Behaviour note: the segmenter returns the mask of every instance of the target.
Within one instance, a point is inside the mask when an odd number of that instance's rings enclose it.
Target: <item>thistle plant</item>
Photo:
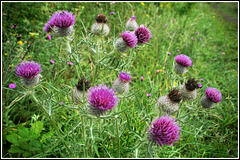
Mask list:
[[[23,86],[28,87],[32,87],[36,86],[39,82],[40,81],[40,77],[43,77],[39,74],[41,71],[41,64],[39,64],[33,61],[24,61],[15,67],[15,72],[18,77],[20,77],[20,80]]]
[[[77,85],[75,85],[75,86],[72,91],[73,91],[73,98],[76,103],[80,103],[80,100],[83,99],[83,92],[86,93],[86,92],[91,86],[91,85],[90,81],[85,79],[86,78],[83,78],[79,80]]]
[[[185,55],[182,54],[180,55],[175,56],[175,60],[177,64],[175,65],[177,66],[174,65],[175,72],[178,74],[183,74],[187,72],[187,67],[190,67],[192,65],[192,61],[191,61],[190,57],[189,57]]]
[[[172,146],[174,142],[179,140],[180,136],[180,127],[178,127],[178,123],[175,118],[171,118],[171,116],[162,116],[157,119],[156,117],[155,122],[152,122],[152,125],[148,131],[148,133],[149,141],[158,146],[161,146],[168,145]]]
[[[115,46],[117,50],[121,52],[125,52],[128,51],[129,48],[133,48],[137,46],[136,45],[138,41],[138,40],[135,34],[129,31],[126,31],[122,33],[120,38],[117,39],[115,43]]]
[[[129,90],[130,86],[129,81],[131,80],[131,76],[129,72],[128,73],[124,72],[120,72],[119,75],[119,77],[113,82],[112,87],[116,92],[121,93],[127,93]]]
[[[127,21],[126,25],[126,29],[131,31],[135,31],[138,27],[138,25],[136,21],[136,17],[134,16],[133,16]]]
[[[91,87],[88,91],[87,95],[88,97],[88,102],[87,106],[90,113],[98,117],[107,113],[108,111],[113,109],[118,103],[118,96],[116,95],[114,90],[105,85],[96,85],[95,87]]]
[[[134,31],[136,32],[134,32],[138,40],[138,44],[143,44],[148,43],[151,38],[152,38],[151,33],[151,31],[146,27],[143,26],[145,25],[139,25],[141,26]]]
[[[44,29],[45,32],[51,32],[53,36],[58,36],[62,37],[69,36],[74,32],[74,30],[73,26],[75,22],[75,16],[71,13],[67,11],[63,10],[64,11],[58,11],[53,14],[49,21],[45,24]]]
[[[168,114],[170,114],[176,111],[177,109],[178,111],[179,105],[180,100],[181,102],[182,97],[181,92],[179,90],[175,89],[174,89],[172,90],[168,93],[168,94],[161,97],[157,100],[157,102],[156,107],[157,107],[164,112]]]
[[[197,88],[199,88],[197,81],[195,81],[195,78],[190,79],[192,78],[188,79],[188,81],[180,86],[179,89],[182,95],[182,99],[187,101],[190,100],[195,100],[197,97]]]
[[[51,32],[52,36],[55,37],[66,37],[66,47],[68,52],[71,53],[71,49],[70,42],[71,38],[70,37],[74,32],[74,28],[73,26],[75,22],[75,18],[74,14],[64,10],[63,11],[59,11],[55,12],[54,13],[50,19],[45,25],[43,29],[47,33]]]
[[[222,101],[222,97],[221,93],[218,89],[210,87],[208,87],[205,91],[205,96],[202,97],[201,101],[201,105],[205,108],[214,108],[216,103],[218,103]]]
[[[95,23],[92,25],[91,30],[92,33],[98,35],[106,36],[108,35],[110,30],[107,24],[107,20],[108,20],[106,16],[104,14],[100,14],[98,15],[97,15]]]

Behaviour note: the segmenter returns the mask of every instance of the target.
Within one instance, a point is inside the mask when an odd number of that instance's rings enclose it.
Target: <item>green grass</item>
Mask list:
[[[70,3],[58,2],[24,3],[2,2],[3,10],[7,15],[2,15],[2,117],[2,157],[7,158],[34,157],[39,158],[151,158],[238,158],[238,31],[236,25],[226,21],[207,3],[171,2],[173,3],[155,2],[141,4],[136,2],[111,4],[107,2],[95,3],[86,2]],[[198,97],[195,101],[189,102],[181,101],[179,110],[173,115],[177,120],[181,129],[181,138],[171,146],[158,147],[149,145],[147,133],[152,121],[162,115],[155,107],[158,98],[167,94],[171,89],[176,88],[186,81],[192,76],[204,86],[198,90]],[[111,87],[121,70],[129,71],[132,75],[130,91],[125,95],[119,95],[120,103],[103,117],[97,118],[89,114],[86,110],[86,102],[85,98],[78,106],[73,100],[71,90],[82,76],[92,81],[92,86],[99,84],[106,84]],[[152,36],[148,44],[142,45],[125,53],[114,52],[99,63],[95,52],[98,48],[97,37],[91,33],[90,29],[98,13],[106,14],[110,31],[109,35],[101,39],[99,59],[112,52],[115,41],[125,29],[125,25],[128,19],[134,14],[138,24],[149,25]],[[76,15],[76,21],[74,25],[75,33],[74,39],[70,42],[72,53],[67,53],[65,43],[53,36],[51,41],[47,40],[43,28],[44,24],[48,21],[54,11],[67,10]],[[41,83],[33,89],[35,98],[29,95],[23,96],[26,90],[21,84],[19,78],[14,74],[15,68],[22,60],[29,59],[41,63],[43,77]],[[207,87],[213,87],[218,89],[222,92],[223,101],[216,104],[215,108],[206,110],[201,106],[200,101]],[[179,54],[189,55],[193,63],[185,75],[177,75],[173,70],[174,57]],[[18,86],[13,90],[7,86],[12,82]],[[12,24],[17,24],[17,29],[11,29]],[[69,66],[66,62],[73,62],[74,66]],[[50,64],[50,59],[54,60],[56,64]],[[32,33],[40,34],[33,37]],[[111,11],[116,12],[110,16]],[[16,38],[21,34],[21,39]],[[22,45],[17,43],[22,40]],[[161,70],[157,75],[156,70]],[[142,82],[140,77],[145,77]],[[217,5],[222,6],[223,2]],[[201,77],[204,81],[200,82]],[[148,92],[151,96],[147,97]]]

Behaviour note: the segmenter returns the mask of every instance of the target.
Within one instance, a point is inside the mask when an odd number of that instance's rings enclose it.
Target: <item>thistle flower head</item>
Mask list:
[[[126,29],[132,31],[136,30],[139,26],[138,25],[136,21],[135,22],[136,17],[134,16],[133,16],[127,21],[126,25]]]
[[[218,89],[210,87],[209,87],[205,90],[205,94],[207,98],[211,101],[215,103],[218,103],[222,101],[222,97],[221,93]]]
[[[87,94],[89,103],[96,108],[102,110],[110,110],[115,106],[118,104],[118,98],[115,94],[114,90],[113,89],[108,87],[105,85],[97,85],[99,86],[92,87],[89,89]]]
[[[71,13],[67,11],[57,11],[59,12],[55,12],[50,19],[45,25],[44,28],[43,28],[46,33],[50,32],[53,27],[55,26],[61,28],[67,28],[71,26],[75,23],[75,16]]]
[[[195,78],[190,79],[192,78],[188,79],[189,80],[185,83],[186,87],[187,90],[192,91],[196,88],[198,88],[198,84],[196,80],[195,82]]]
[[[106,23],[108,19],[107,18],[104,14],[99,14],[98,16],[97,14],[96,21],[96,22],[101,23]]]
[[[124,81],[130,81],[131,77],[130,73],[122,72],[119,73],[119,78]]]
[[[161,146],[168,145],[172,146],[174,142],[179,140],[180,136],[180,127],[178,127],[178,123],[175,118],[171,118],[170,116],[162,116],[155,120],[155,122],[152,122],[152,126],[151,127],[148,131],[148,133],[150,141],[156,144]]]
[[[83,91],[83,85],[85,85],[85,90],[88,90],[91,86],[91,82],[90,81],[85,79],[86,78],[81,78],[83,79],[79,79],[78,84],[76,86],[79,91]]]
[[[151,33],[151,31],[147,28],[142,25],[140,27],[135,30],[135,35],[137,36],[138,42],[139,44],[143,44],[149,42],[150,38],[152,38]]]
[[[41,70],[41,64],[36,63],[33,61],[23,61],[25,62],[21,62],[18,66],[15,67],[15,72],[17,76],[29,79],[31,79],[38,75]]]
[[[179,102],[181,101],[182,97],[181,92],[179,90],[175,89],[171,90],[168,94],[168,96],[170,99],[171,100],[178,103]]]
[[[137,45],[138,40],[135,34],[129,31],[126,31],[122,33],[121,36],[128,46],[132,48],[135,47],[136,43]]]
[[[189,57],[185,55],[182,54],[180,55],[175,56],[175,61],[180,64],[186,67],[188,67],[192,65],[192,61],[191,61],[190,57]]]
[[[53,14],[51,20],[55,27],[56,26],[60,28],[67,28],[71,26],[75,23],[75,18],[74,14],[64,10],[65,11],[58,11]]]

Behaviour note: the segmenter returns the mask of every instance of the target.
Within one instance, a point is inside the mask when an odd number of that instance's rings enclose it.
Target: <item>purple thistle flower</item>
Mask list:
[[[51,59],[50,62],[50,63],[54,64],[52,63],[55,63],[55,61]]]
[[[114,12],[110,12],[110,15],[114,14]]]
[[[167,24],[165,24],[165,27],[167,27]]]
[[[67,28],[71,26],[75,23],[75,18],[74,14],[64,10],[65,11],[59,11],[54,13],[52,16],[51,20],[55,27],[56,26],[60,28]]]
[[[199,38],[199,40],[202,40],[202,38]]]
[[[150,97],[151,95],[152,94],[148,94],[147,92],[147,97]]]
[[[141,77],[141,80],[145,79],[143,78],[145,77]]]
[[[194,41],[194,38],[192,38],[192,41]]]
[[[198,32],[195,33],[198,34]]]
[[[168,54],[169,55],[171,55],[170,51]]]
[[[216,50],[212,51],[215,52],[216,52]]]
[[[172,146],[174,142],[179,140],[180,136],[180,127],[178,127],[178,123],[175,118],[171,118],[170,116],[162,116],[155,120],[155,122],[152,122],[152,125],[150,129],[148,130],[149,140],[155,144],[161,146],[168,145]]]
[[[31,79],[38,75],[41,70],[41,64],[36,63],[33,61],[23,61],[25,62],[21,62],[18,66],[15,67],[15,72],[17,76],[22,77],[27,79]]]
[[[135,34],[137,37],[138,42],[139,44],[143,44],[149,42],[149,41],[152,37],[151,35],[151,31],[147,28],[142,25],[140,27],[135,30]]]
[[[205,96],[211,101],[215,103],[218,103],[222,101],[222,97],[221,93],[218,89],[210,87],[208,87],[205,91]]]
[[[113,89],[108,87],[109,86],[103,85],[94,86],[96,87],[91,87],[86,95],[88,96],[88,100],[89,106],[88,104],[89,111],[93,114],[97,116],[99,116],[105,113],[106,111],[111,110],[112,110],[112,108],[118,104],[118,100],[119,100]]]
[[[181,64],[182,65],[186,67],[188,67],[192,65],[192,61],[191,61],[190,57],[189,57],[185,55],[182,54],[180,55],[175,56],[175,60],[176,62]]]
[[[205,79],[202,79],[204,78],[200,79],[202,81]]]
[[[159,73],[159,70],[157,70],[156,73]]]
[[[122,72],[119,73],[119,78],[124,81],[128,81],[127,82],[131,80],[131,77],[130,73]]]
[[[61,102],[59,103],[63,104],[65,103]]]
[[[177,52],[181,51],[179,50],[178,48]]]
[[[135,20],[137,18],[133,15],[131,18],[131,20]]]
[[[16,84],[12,83],[10,85],[9,83],[9,88],[14,89],[16,86]]]
[[[129,47],[134,48],[138,41],[138,40],[135,34],[129,31],[126,31],[122,33],[121,36],[126,43]]]

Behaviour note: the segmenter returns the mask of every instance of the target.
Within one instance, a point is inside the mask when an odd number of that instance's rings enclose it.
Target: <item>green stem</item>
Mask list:
[[[97,53],[95,59],[95,66],[96,64],[94,75],[93,84],[95,84],[95,79],[96,81],[97,74],[99,67],[99,48],[100,44],[100,40],[98,37],[97,44]]]
[[[58,134],[59,137],[62,137],[60,132],[56,124],[55,125],[55,121],[53,121],[53,120],[47,111],[44,106],[40,105],[43,110],[45,113],[46,114],[47,114],[49,118],[51,123],[56,130]],[[72,151],[71,151],[65,142],[64,140],[63,143],[67,149],[71,154],[72,155],[73,155]],[[36,102],[37,103],[39,104],[38,100],[36,98],[33,94],[31,94],[33,98]]]
[[[82,137],[84,141],[86,141],[85,134],[85,129],[84,122],[84,118],[82,115],[81,119],[82,125],[82,135],[83,133]],[[87,150],[87,146],[84,146],[84,158],[87,158],[87,154],[86,156]]]
[[[119,136],[118,125],[117,118],[115,119],[116,129],[116,133],[117,143],[117,147],[118,151],[117,154],[117,158],[120,158],[120,140]]]
[[[93,125],[92,121],[93,121],[91,117],[90,119],[90,130],[92,142],[91,149],[91,154],[93,157],[93,151],[94,139],[92,131],[92,123]]]
[[[12,106],[17,102],[19,101],[27,95],[25,93],[23,96],[19,98],[19,95],[18,97],[14,99],[8,107],[6,107],[6,110]]]
[[[150,150],[151,144],[151,142],[149,142],[148,145],[148,152],[151,158],[153,158],[153,157]]]
[[[68,38],[67,40],[67,50],[71,55],[71,48],[70,43]]]

